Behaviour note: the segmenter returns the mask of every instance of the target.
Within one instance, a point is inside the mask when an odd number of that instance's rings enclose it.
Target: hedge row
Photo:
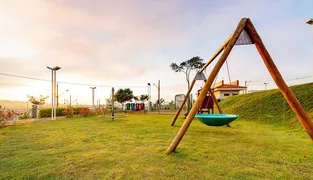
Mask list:
[[[51,117],[51,110],[52,112],[51,108],[41,108],[43,109],[39,109],[38,117],[40,118]],[[60,108],[56,108],[56,116],[66,116],[66,108],[64,108],[58,107]],[[80,113],[78,112],[82,109],[84,109],[84,107],[73,107],[74,111],[74,115],[76,115]]]

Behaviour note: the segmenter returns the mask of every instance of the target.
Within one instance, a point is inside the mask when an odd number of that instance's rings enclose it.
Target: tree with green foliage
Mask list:
[[[154,105],[156,107],[157,107],[159,103],[160,105],[160,106],[166,101],[162,98],[160,98],[160,101],[158,100],[157,99]]]
[[[175,109],[175,102],[172,100],[173,101],[169,102],[169,109]]]
[[[120,89],[116,92],[114,96],[119,103],[121,103],[122,107],[122,110],[124,105],[123,103],[130,100],[134,98],[133,91],[131,89],[127,88],[123,89]]]
[[[185,78],[187,82],[187,86],[189,90],[190,86],[190,73],[194,70],[199,70],[204,65],[203,60],[198,56],[197,56],[190,59],[179,64],[179,65],[175,63],[170,64],[170,67],[173,71],[178,72],[182,72],[185,74]],[[190,97],[188,97],[187,108],[187,113],[189,113],[190,107]]]
[[[50,96],[46,96],[40,95],[39,99],[33,96],[29,95],[27,95],[28,98],[30,102],[34,105],[44,105],[45,104],[45,100]]]
[[[143,102],[143,103],[148,100],[149,100],[150,96],[149,98],[149,95],[144,94],[139,96],[139,100]]]

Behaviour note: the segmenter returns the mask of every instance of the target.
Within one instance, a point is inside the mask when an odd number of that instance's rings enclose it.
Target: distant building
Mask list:
[[[179,94],[175,95],[175,99],[174,97],[175,101],[175,108],[179,108],[182,104],[183,101],[185,97],[185,94]]]
[[[224,84],[224,80],[223,80],[214,84],[212,88],[215,96],[218,99],[226,99],[224,98],[234,95],[242,94],[239,92],[244,91],[248,88],[244,86],[239,86],[239,80],[234,81],[229,84]]]

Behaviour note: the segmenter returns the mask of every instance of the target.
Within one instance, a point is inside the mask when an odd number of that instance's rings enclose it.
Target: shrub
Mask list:
[[[108,109],[106,108],[103,107],[105,106],[100,106],[102,105],[95,107],[92,112],[92,114],[101,115],[103,115],[109,113]]]
[[[39,110],[39,114],[38,117],[40,118],[51,117],[51,108],[43,108]],[[64,116],[66,115],[65,110],[66,109],[59,107],[61,108],[56,108],[56,116]]]
[[[26,112],[24,113],[18,117],[19,120],[28,119],[30,118],[30,112]]]
[[[66,110],[65,108],[66,116],[68,118],[73,118],[74,116],[74,108],[71,106],[67,106]]]
[[[74,112],[74,115],[79,115],[81,109],[84,109],[84,107],[75,107],[73,108]]]
[[[0,104],[0,127],[3,126],[5,126],[7,121],[12,120],[12,117],[13,119],[15,115],[19,115],[17,113],[12,110],[7,109],[3,108],[2,107]]]
[[[61,108],[61,107],[56,109],[56,115],[59,116],[65,116],[70,118],[75,116],[73,115],[78,115],[87,116],[95,114],[103,114],[107,112],[107,110],[106,109],[101,107],[102,108],[92,111],[91,110],[91,109],[87,107],[75,107],[69,106],[66,108]],[[51,108],[43,108],[39,110],[39,112],[38,117],[40,118],[51,117]]]
[[[79,114],[85,117],[91,115],[92,115],[90,108],[86,107],[87,108],[83,108],[79,110]]]

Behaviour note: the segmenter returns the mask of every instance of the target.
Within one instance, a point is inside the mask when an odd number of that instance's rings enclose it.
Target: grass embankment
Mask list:
[[[305,132],[281,127],[240,120],[233,122],[231,128],[223,127],[212,127],[206,126],[195,120],[190,127],[186,135],[174,154],[167,155],[165,151],[177,132],[184,119],[179,119],[174,127],[169,126],[173,115],[128,115],[113,121],[108,117],[96,117],[65,119],[53,121],[43,121],[7,127],[0,130],[0,179],[31,179],[35,178],[42,179],[132,179],[288,179],[312,179],[313,168],[312,143]]]
[[[268,123],[287,125],[296,126],[300,126],[300,124],[295,116],[294,112],[291,109],[281,93],[278,89],[270,90],[235,96],[233,97],[229,97],[219,103],[221,107],[225,113],[238,114],[241,118],[250,120],[254,121],[258,121]],[[305,110],[312,119],[313,115],[313,82],[308,84],[298,85],[290,87],[293,92]]]

